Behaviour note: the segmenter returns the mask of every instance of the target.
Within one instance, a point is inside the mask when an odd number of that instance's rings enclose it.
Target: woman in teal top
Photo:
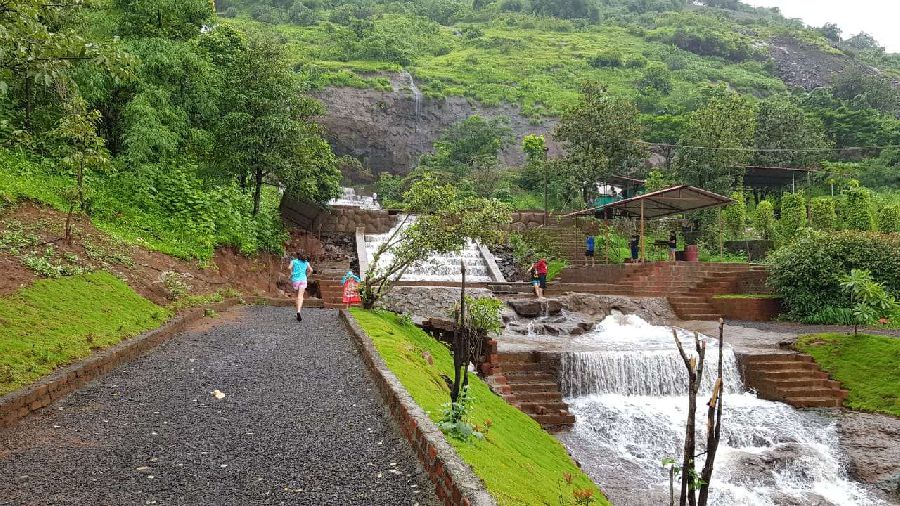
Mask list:
[[[301,311],[303,303],[304,293],[307,286],[308,276],[312,271],[308,257],[302,253],[297,253],[290,263],[291,279],[291,283],[293,288],[297,293],[296,310],[297,308],[297,320],[302,321]]]

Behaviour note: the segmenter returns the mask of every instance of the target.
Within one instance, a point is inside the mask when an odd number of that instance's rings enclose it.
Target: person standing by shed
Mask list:
[[[592,268],[595,264],[595,237],[592,235],[587,235],[585,242],[586,247],[585,252],[585,265],[589,261]]]

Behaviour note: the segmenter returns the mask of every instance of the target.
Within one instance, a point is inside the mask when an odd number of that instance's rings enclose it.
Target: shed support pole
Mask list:
[[[645,259],[645,246],[644,229],[645,225],[644,210],[644,199],[641,199],[640,212],[640,262],[644,263]]]

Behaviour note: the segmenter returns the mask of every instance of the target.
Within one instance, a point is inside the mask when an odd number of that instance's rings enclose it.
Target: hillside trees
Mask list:
[[[752,160],[753,165],[769,167],[815,167],[828,155],[829,143],[825,137],[824,128],[820,120],[807,115],[797,102],[785,96],[777,96],[761,102],[758,111],[755,140],[755,147],[762,150],[755,153]],[[783,151],[765,151],[767,150],[785,150]]]
[[[336,158],[312,118],[322,112],[320,104],[304,95],[302,87],[293,74],[285,59],[282,46],[263,36],[255,34],[248,38],[246,47],[238,49],[226,63],[221,118],[214,130],[215,140],[214,156],[219,167],[236,178],[243,187],[252,187],[254,216],[259,212],[262,186],[270,179],[281,182],[290,192],[320,201],[325,201],[337,195],[341,177],[336,165]]]
[[[496,171],[499,152],[512,141],[512,132],[505,117],[491,118],[484,118],[478,115],[473,115],[450,126],[434,143],[434,151],[422,156],[419,166],[434,173],[447,175],[457,183],[477,172]]]
[[[628,100],[610,95],[603,87],[590,82],[583,87],[583,95],[578,104],[562,115],[554,136],[565,144],[567,155],[560,165],[560,173],[556,176],[564,181],[569,194],[579,193],[585,203],[590,203],[594,196],[596,184],[604,178],[624,173],[646,157],[646,147],[637,141],[641,139],[643,131],[637,108]]]
[[[752,145],[756,128],[756,108],[749,99],[725,88],[713,88],[708,90],[704,105],[688,115],[687,123],[680,138],[675,166],[678,177],[682,182],[720,193],[728,193],[744,170],[743,167],[749,159],[748,148]]]
[[[208,0],[115,0],[114,4],[123,15],[119,26],[123,35],[132,36],[158,37],[183,40],[195,37],[199,34],[201,27],[213,19],[213,3]]]

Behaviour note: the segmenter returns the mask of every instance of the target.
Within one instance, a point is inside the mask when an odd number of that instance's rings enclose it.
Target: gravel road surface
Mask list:
[[[31,505],[261,505],[435,505],[432,486],[407,443],[389,417],[372,380],[335,311],[305,310],[303,323],[296,322],[292,308],[250,307],[233,309],[205,322],[12,428],[0,432],[0,504]]]

